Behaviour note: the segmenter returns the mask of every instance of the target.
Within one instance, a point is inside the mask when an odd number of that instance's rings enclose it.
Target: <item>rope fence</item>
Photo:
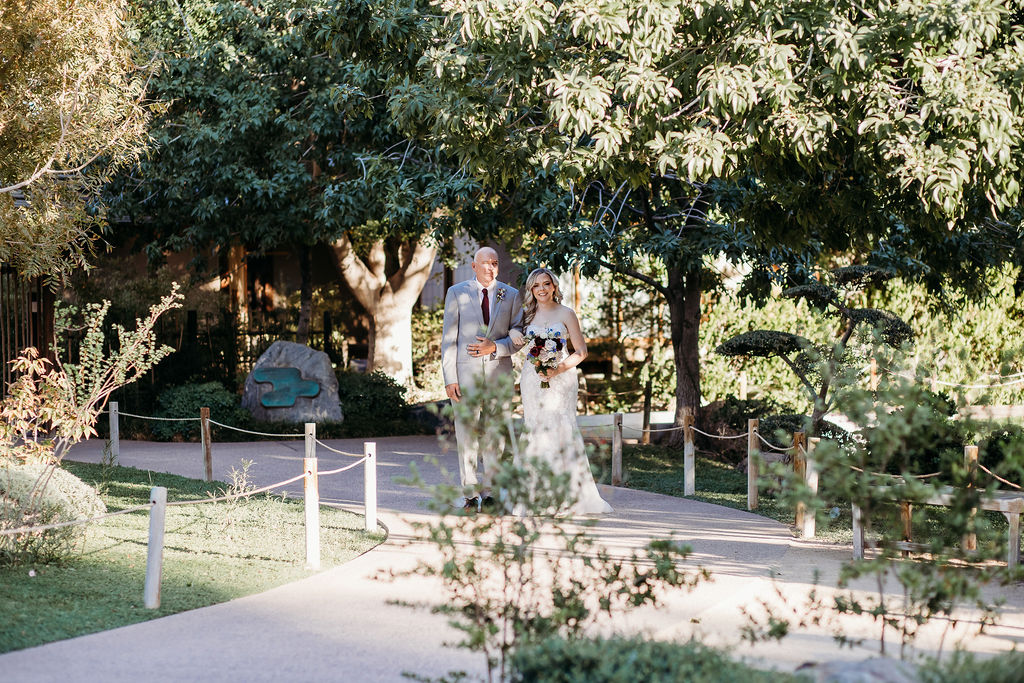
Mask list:
[[[880,365],[873,359],[867,370],[870,374],[872,389],[877,388],[877,370],[879,369],[892,376],[915,382],[921,379],[926,379],[934,386],[942,386],[969,389],[979,389],[984,390],[1016,386],[1024,384],[1024,372],[1007,375],[993,374],[985,374],[981,377],[997,380],[993,382],[984,383],[976,382],[951,382],[940,379],[934,375],[929,378],[923,378],[911,373],[897,371]]]
[[[304,500],[306,568],[320,569],[319,478],[343,473],[360,465],[364,466],[364,527],[366,531],[377,531],[376,442],[364,442],[364,452],[362,457],[333,448],[316,439],[316,423],[306,423],[304,434],[266,434],[235,428],[249,433],[286,437],[304,437],[305,449],[302,473],[282,481],[258,488],[202,499],[167,502],[167,488],[158,486],[151,487],[150,503],[89,518],[13,529],[0,530],[0,536],[16,536],[72,526],[94,523],[107,518],[145,510],[149,511],[150,517],[144,597],[145,608],[154,609],[160,607],[160,586],[162,574],[163,540],[167,507],[199,505],[232,501],[250,497],[303,480]],[[323,472],[318,472],[317,445],[331,452],[360,459],[341,467]],[[209,408],[202,408],[199,420],[203,423],[204,449],[207,481],[212,481],[212,465],[209,436],[209,424],[232,428],[209,418]],[[119,415],[142,417],[119,412],[117,402],[111,402],[110,408],[112,444],[116,444]]]
[[[790,452],[792,450],[792,446],[788,447],[779,446],[770,442],[758,433],[757,434],[759,441],[770,449],[777,452],[786,453]]]
[[[172,417],[146,416],[120,411],[116,412],[119,416],[135,418],[154,421],[198,421],[201,419],[197,417],[182,417],[176,418]]]
[[[296,433],[270,433],[250,430],[226,424],[210,419],[209,424],[214,425],[237,432],[260,436],[283,438],[302,438],[304,434]]]
[[[361,457],[360,455],[339,450],[332,447],[319,440],[316,440],[316,444],[321,447],[333,453],[345,456],[352,457]]]
[[[977,467],[998,481],[1019,490],[1024,490],[1024,487],[1009,481],[996,474],[984,466],[977,462]]]
[[[247,490],[242,492],[215,497],[193,500],[168,502],[167,507],[194,505],[222,502],[226,502],[243,498],[248,498],[252,496],[285,486],[305,478],[305,473],[277,483],[251,490]]]
[[[652,429],[648,426],[641,430],[631,426],[623,426],[621,412],[612,416],[613,427],[611,477],[614,487],[622,484],[622,436],[625,428],[636,432],[668,432],[683,431],[684,469],[684,496],[695,496],[695,456],[694,433],[718,440],[747,439],[747,510],[757,510],[759,491],[759,472],[762,450],[791,455],[790,461],[795,475],[807,485],[814,495],[818,491],[818,475],[814,463],[813,452],[819,438],[808,439],[803,431],[793,432],[792,446],[784,447],[773,443],[760,434],[758,419],[749,419],[747,433],[727,435],[709,433],[694,427],[692,410],[683,410],[683,425],[660,429]],[[815,515],[806,509],[804,503],[797,503],[795,511],[796,526],[803,537],[810,538],[815,536]],[[978,463],[976,446],[967,446],[965,450],[965,462],[970,471],[981,470],[1002,483],[1019,490],[1024,488],[997,475]],[[851,470],[880,478],[925,480],[940,476],[941,471],[918,475],[871,472],[849,464]]]
[[[150,504],[145,504],[84,519],[79,519],[56,523],[11,529],[0,530],[0,536],[11,536],[32,533],[61,528],[92,523],[108,518],[131,513],[143,510],[148,510],[153,506]]]

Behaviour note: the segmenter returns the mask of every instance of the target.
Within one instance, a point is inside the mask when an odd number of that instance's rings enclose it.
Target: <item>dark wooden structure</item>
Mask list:
[[[7,265],[0,265],[0,365],[0,390],[5,394],[12,377],[11,361],[29,346],[37,348],[42,356],[50,356],[53,342],[54,298],[53,292],[44,285],[41,278],[25,279]]]

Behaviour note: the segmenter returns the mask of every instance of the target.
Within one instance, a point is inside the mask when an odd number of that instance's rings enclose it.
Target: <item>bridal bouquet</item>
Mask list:
[[[555,369],[560,361],[560,353],[564,346],[565,342],[559,331],[553,331],[550,336],[543,336],[535,334],[528,335],[528,343],[527,360],[534,365],[538,375],[541,371]],[[549,382],[543,378],[539,386],[544,389],[549,388]]]

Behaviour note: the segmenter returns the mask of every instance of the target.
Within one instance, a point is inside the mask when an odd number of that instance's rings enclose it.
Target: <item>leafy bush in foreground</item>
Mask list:
[[[40,463],[18,464],[12,462],[0,470],[0,518],[3,522],[2,528],[44,525],[89,518],[106,512],[106,508],[95,489],[67,471],[53,465]],[[77,550],[86,533],[86,525],[73,525],[34,533],[0,536],[0,566],[18,564],[63,562]]]
[[[641,638],[585,639],[577,640],[553,638],[518,649],[512,657],[512,680],[521,683],[632,683],[637,680],[652,683],[685,681],[689,683],[762,682],[799,680],[793,675],[756,670],[732,660],[726,654],[693,641],[683,644],[645,640]]]

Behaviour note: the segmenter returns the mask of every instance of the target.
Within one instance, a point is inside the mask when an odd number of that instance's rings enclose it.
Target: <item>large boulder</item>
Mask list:
[[[247,377],[241,405],[257,420],[301,423],[308,422],[339,422],[343,420],[336,375],[327,354],[293,342],[276,341],[262,354]],[[283,370],[289,368],[297,370],[297,374]],[[314,382],[318,391],[310,389]]]

